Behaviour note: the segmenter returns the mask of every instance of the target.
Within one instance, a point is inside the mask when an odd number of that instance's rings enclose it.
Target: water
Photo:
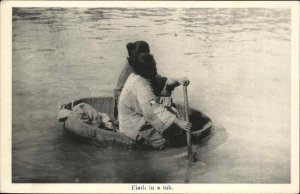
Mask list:
[[[13,77],[12,170],[13,182],[74,182],[95,183],[99,182],[118,183],[126,182],[215,183],[290,183],[290,63],[291,46],[290,37],[290,11],[286,9],[195,9],[179,8],[174,9],[160,8],[150,9],[100,8],[13,8]],[[149,43],[160,73],[167,76],[186,76],[190,78],[189,95],[190,105],[201,110],[212,118],[215,124],[225,127],[198,149],[198,162],[190,166],[184,158],[185,148],[179,148],[158,152],[139,152],[100,148],[74,139],[63,132],[61,124],[56,121],[59,104],[83,97],[111,95],[118,76],[126,60],[127,53],[125,44],[138,40],[144,40]],[[182,90],[178,88],[174,95],[175,102],[183,102]]]

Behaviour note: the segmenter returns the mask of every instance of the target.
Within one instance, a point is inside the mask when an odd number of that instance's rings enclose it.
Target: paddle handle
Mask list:
[[[189,112],[188,99],[187,90],[187,86],[183,86],[184,100],[185,116],[185,121],[189,122]],[[192,152],[191,151],[191,133],[189,132],[187,132],[187,150],[188,156],[190,156]]]

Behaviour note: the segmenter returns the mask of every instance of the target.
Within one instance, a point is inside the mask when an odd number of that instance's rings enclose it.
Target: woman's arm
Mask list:
[[[190,82],[188,78],[186,77],[183,77],[179,78],[168,78],[166,84],[167,86],[175,88],[176,87],[180,85],[187,86],[188,86]]]
[[[137,97],[138,102],[140,106],[144,117],[153,127],[161,132],[162,132],[166,129],[173,123],[174,123],[184,130],[188,130],[187,131],[191,129],[191,123],[185,121],[180,119],[176,118],[176,116],[169,111],[162,105],[155,101],[156,97],[154,94],[150,84],[148,84],[145,82],[139,81],[135,89],[135,93]]]
[[[153,91],[153,89],[151,83],[142,78],[138,80],[137,79],[134,86],[133,91],[136,97],[138,103],[141,109],[142,115],[146,120],[149,123],[156,129],[162,132],[166,129],[173,123],[176,116],[169,111],[162,105],[157,102],[157,98]]]
[[[175,87],[177,87],[180,85],[186,86],[189,85],[190,82],[188,78],[184,77],[178,78],[170,78],[162,77],[161,75],[157,74],[154,79],[153,82],[153,90],[155,95],[158,96],[163,96],[167,97],[172,95],[171,94]]]
[[[191,123],[178,118],[177,117],[174,121],[174,125],[175,124],[181,128],[182,129],[188,132],[190,132],[191,128],[192,128],[192,124]]]

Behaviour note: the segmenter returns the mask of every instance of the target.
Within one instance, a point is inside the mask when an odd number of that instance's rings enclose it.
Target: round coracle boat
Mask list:
[[[63,127],[65,131],[73,136],[97,145],[103,147],[115,147],[133,149],[138,149],[139,147],[134,140],[128,137],[119,131],[114,127],[110,130],[105,127],[98,127],[85,123],[74,114],[69,114],[63,119],[59,119],[59,121],[64,122]],[[212,133],[212,123],[211,119],[200,111],[189,107],[189,120],[192,124],[191,134],[192,142],[196,144],[201,142],[209,137]],[[73,112],[73,107],[79,104],[84,103],[89,105],[99,112],[107,114],[111,119],[113,124],[114,102],[113,97],[96,97],[92,98],[84,98],[77,100],[73,101],[63,105],[60,112],[64,111]],[[175,104],[178,111],[181,117],[184,117],[185,111],[183,105],[179,104]],[[186,140],[186,138],[182,136],[181,140]]]

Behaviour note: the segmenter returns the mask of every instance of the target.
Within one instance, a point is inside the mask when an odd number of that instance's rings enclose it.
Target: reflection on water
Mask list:
[[[179,9],[157,8],[142,9],[132,8],[13,8],[13,15],[13,132],[13,175],[13,182],[139,182],[250,183],[286,183],[290,181],[290,115],[290,57],[290,9],[220,9],[186,8]],[[148,42],[156,59],[160,73],[167,76],[180,76],[185,75],[190,78],[189,99],[192,106],[201,110],[226,129],[218,126],[214,136],[200,146],[194,146],[198,154],[198,162],[190,166],[184,156],[186,148],[176,148],[158,152],[138,152],[99,148],[84,142],[79,142],[63,132],[61,124],[56,122],[56,114],[61,103],[88,96],[111,95],[118,76],[125,62],[127,53],[125,46],[129,41],[144,40]],[[182,92],[179,88],[174,94],[175,101],[182,102]]]

